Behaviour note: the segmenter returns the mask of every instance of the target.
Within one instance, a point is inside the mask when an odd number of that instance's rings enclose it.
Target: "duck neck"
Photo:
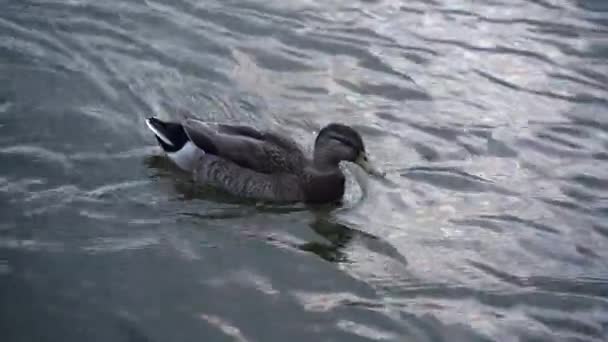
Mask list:
[[[330,154],[323,151],[315,150],[313,157],[313,164],[316,169],[320,171],[332,172],[333,171],[339,170],[339,162],[341,161]]]
[[[345,178],[337,163],[333,165],[329,163],[314,161],[312,167],[306,168],[305,177],[302,177],[304,195],[307,202],[326,203],[340,200],[344,194]]]

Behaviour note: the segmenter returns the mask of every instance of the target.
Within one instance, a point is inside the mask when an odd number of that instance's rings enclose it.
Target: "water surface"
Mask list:
[[[0,331],[1,341],[557,341],[604,341],[608,336],[608,4],[602,0],[392,1],[259,1],[178,1],[6,0],[0,2]],[[356,168],[347,167],[350,187],[342,207],[313,209],[301,205],[277,206],[246,202],[194,186],[163,158],[143,120],[152,115],[166,118],[185,110],[205,120],[232,122],[282,130],[309,148],[320,127],[334,120],[360,129],[376,163],[389,173],[386,180],[361,178]]]

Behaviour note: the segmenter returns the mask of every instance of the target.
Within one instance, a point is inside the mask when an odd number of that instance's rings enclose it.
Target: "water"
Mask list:
[[[0,3],[0,329],[2,341],[529,341],[603,341],[608,335],[608,3],[600,0],[385,1],[180,1],[5,0]],[[349,166],[349,188],[343,207],[322,209],[249,203],[194,187],[163,158],[143,120],[150,115],[165,117],[186,110],[205,120],[236,122],[283,130],[309,148],[319,127],[336,120],[359,128],[376,163],[389,173],[386,180],[368,179]]]

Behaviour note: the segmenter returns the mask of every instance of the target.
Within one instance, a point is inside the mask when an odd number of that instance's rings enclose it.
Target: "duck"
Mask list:
[[[294,140],[282,134],[268,130],[260,130],[250,126],[208,122],[193,118],[174,121],[161,120],[155,117],[148,117],[145,122],[166,155],[179,169],[192,174],[195,183],[217,188],[235,196],[251,199],[273,202],[301,202],[322,204],[341,201],[345,191],[345,176],[339,166],[341,162],[352,162],[371,175],[384,175],[371,164],[361,135],[349,125],[338,123],[330,123],[322,128],[315,138],[312,156],[308,157]]]

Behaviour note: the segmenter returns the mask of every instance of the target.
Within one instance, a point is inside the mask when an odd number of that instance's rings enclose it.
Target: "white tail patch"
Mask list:
[[[167,156],[179,167],[183,170],[188,171],[193,170],[197,161],[199,156],[205,155],[205,152],[194,145],[192,142],[188,141],[181,149],[175,152],[167,153]]]
[[[165,143],[171,146],[175,146],[166,136],[150,123],[150,120],[146,120],[146,123],[150,130]]]

